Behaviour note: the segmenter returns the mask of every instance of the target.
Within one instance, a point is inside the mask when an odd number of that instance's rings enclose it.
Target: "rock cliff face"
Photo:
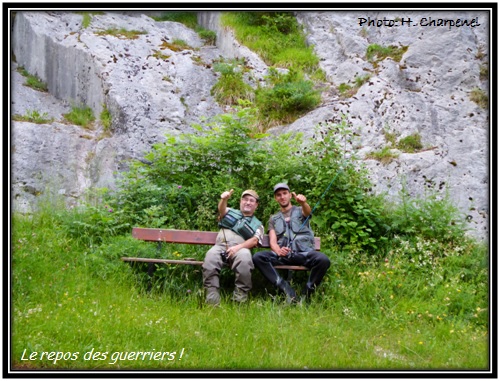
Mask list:
[[[178,23],[154,21],[147,13],[138,12],[108,12],[93,16],[89,27],[82,27],[83,15],[72,12],[17,12],[12,25],[11,114],[24,115],[32,109],[54,118],[54,122],[43,125],[16,121],[11,122],[12,205],[15,210],[28,211],[34,206],[39,195],[50,189],[66,196],[68,203],[75,203],[89,187],[112,187],[120,171],[126,169],[130,160],[140,159],[153,143],[161,141],[166,133],[189,133],[192,124],[225,111],[214,100],[209,91],[218,79],[211,67],[215,59],[243,57],[253,69],[253,77],[258,81],[266,75],[267,67],[257,55],[237,42],[230,31],[219,26],[219,12],[199,12],[198,23],[217,32],[217,46],[206,46],[194,31]],[[366,161],[376,192],[386,192],[389,198],[396,198],[404,185],[412,195],[422,194],[430,188],[449,195],[469,219],[474,235],[483,238],[487,237],[489,200],[489,113],[470,99],[471,92],[478,87],[488,93],[489,83],[480,73],[489,59],[488,12],[393,12],[332,11],[328,12],[298,12],[296,16],[319,57],[328,82],[322,105],[290,125],[274,128],[272,132],[301,131],[309,137],[318,123],[345,119],[360,136],[350,148]],[[105,105],[113,117],[109,133],[98,123],[90,130],[62,123],[64,114],[75,104],[90,106],[98,117]],[[416,153],[396,152],[399,156],[387,165],[370,158],[370,153],[388,146],[388,134],[399,140],[414,134],[420,135],[424,149]],[[373,45],[405,47],[400,62],[388,57],[375,64],[366,59],[367,47]],[[49,93],[42,93],[23,86],[24,78],[15,70],[20,66],[47,83]],[[343,97],[338,91],[342,83],[354,85],[356,78],[369,75],[369,79],[351,96]],[[112,28],[141,31],[135,40],[99,33]],[[456,27],[427,25],[443,18],[469,20],[467,25]],[[175,40],[183,40],[189,47],[179,48]]]

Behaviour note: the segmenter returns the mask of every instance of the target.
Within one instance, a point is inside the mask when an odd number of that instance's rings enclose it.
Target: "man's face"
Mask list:
[[[274,197],[281,207],[284,208],[288,207],[290,205],[291,195],[290,191],[289,191],[285,189],[278,189],[275,193]]]
[[[253,197],[249,195],[246,195],[240,199],[240,209],[244,216],[252,216],[257,208],[258,204],[257,200]]]

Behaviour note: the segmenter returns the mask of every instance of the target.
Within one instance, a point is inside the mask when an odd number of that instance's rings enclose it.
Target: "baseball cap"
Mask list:
[[[242,194],[241,198],[242,198],[246,195],[250,195],[256,199],[258,202],[259,198],[259,197],[257,193],[253,190],[245,190]]]
[[[289,191],[290,191],[290,190],[287,184],[285,183],[277,183],[279,184],[275,185],[273,193],[274,192],[275,194],[277,190],[281,189],[285,189]]]

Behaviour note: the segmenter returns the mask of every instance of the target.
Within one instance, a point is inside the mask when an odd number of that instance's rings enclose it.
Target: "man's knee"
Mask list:
[[[237,268],[245,269],[249,270],[253,270],[254,266],[252,258],[252,255],[249,249],[242,249],[237,252],[233,261],[233,270]]]
[[[320,258],[319,256],[319,261],[324,268],[328,269],[330,267],[331,263],[330,259],[324,254],[322,252]]]
[[[310,254],[313,254],[309,256],[314,260],[313,265],[319,267],[326,269],[330,268],[331,263],[330,259],[323,253],[318,251],[315,251]]]

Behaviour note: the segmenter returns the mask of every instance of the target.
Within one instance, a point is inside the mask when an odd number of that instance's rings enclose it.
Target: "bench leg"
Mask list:
[[[147,290],[148,292],[151,291],[152,287],[152,282],[153,276],[155,269],[155,264],[153,263],[148,263],[148,283]]]
[[[151,291],[152,287],[152,282],[154,273],[156,268],[154,263],[148,263],[148,283],[147,290],[148,292]],[[162,247],[162,243],[161,241],[157,243],[157,257],[161,258],[160,257]]]

